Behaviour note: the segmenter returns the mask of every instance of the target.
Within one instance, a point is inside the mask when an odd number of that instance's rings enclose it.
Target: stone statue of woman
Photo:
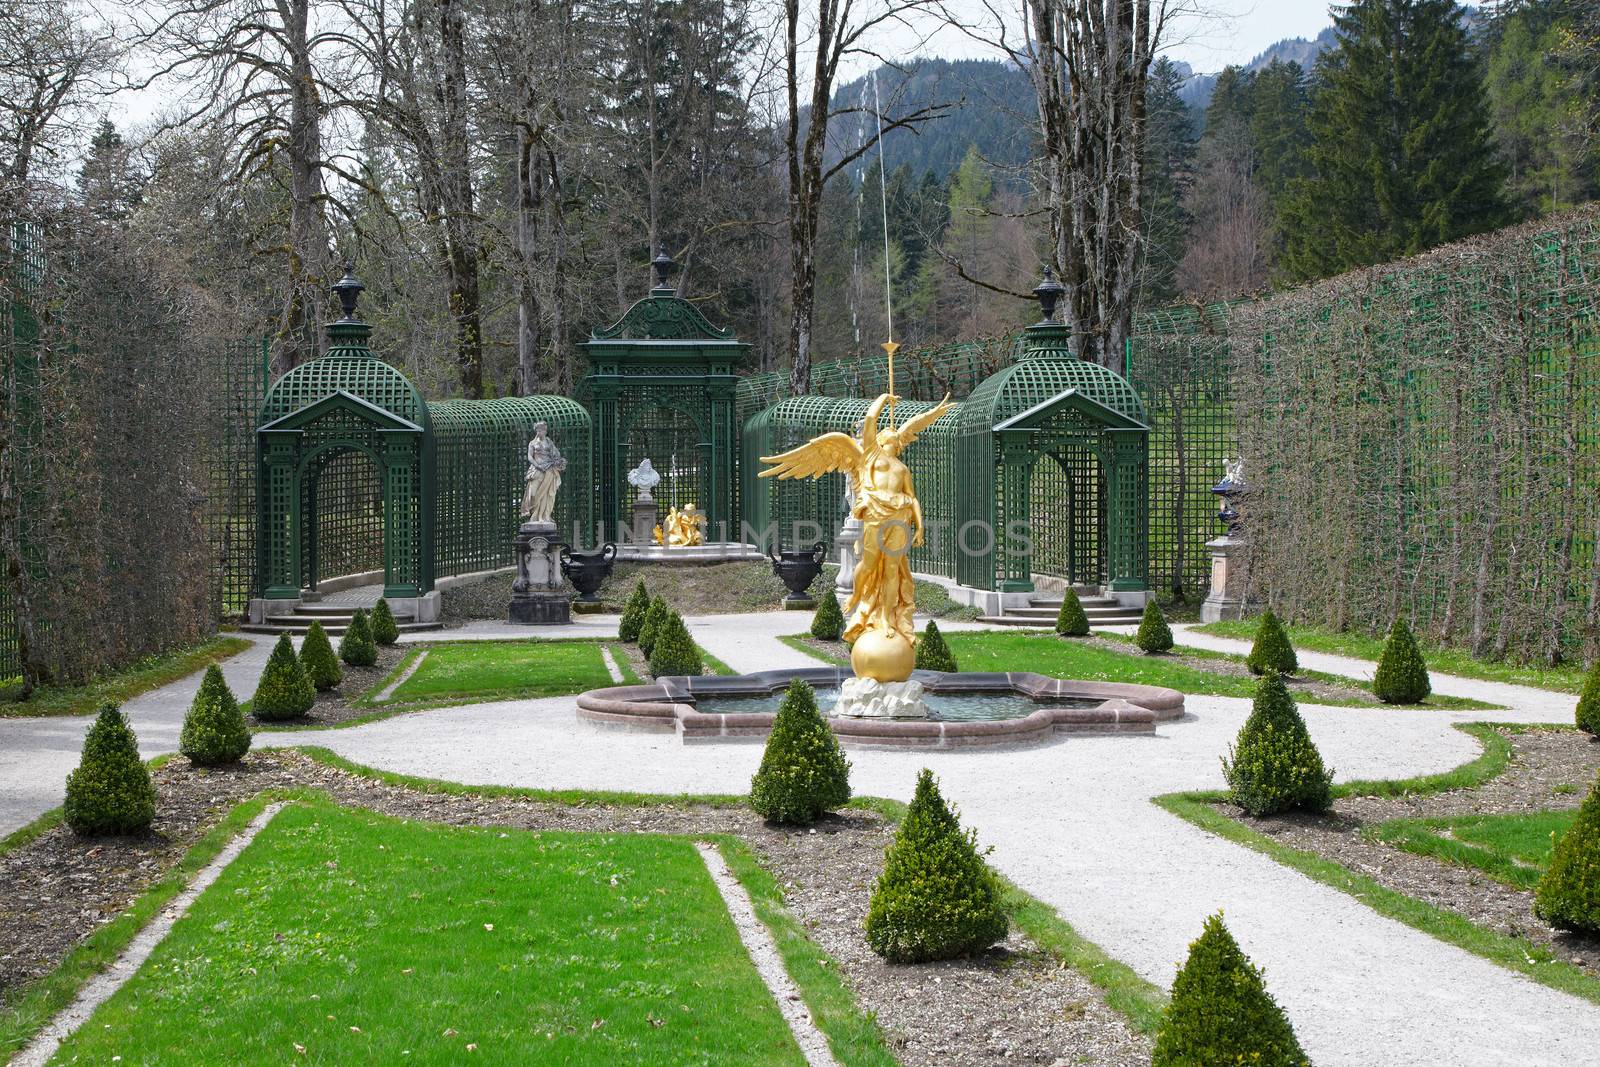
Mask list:
[[[534,437],[529,443],[527,453],[528,465],[525,475],[525,488],[522,503],[521,514],[525,522],[535,524],[552,524],[556,497],[566,463],[555,443],[548,435],[548,424],[541,420],[534,425]]]

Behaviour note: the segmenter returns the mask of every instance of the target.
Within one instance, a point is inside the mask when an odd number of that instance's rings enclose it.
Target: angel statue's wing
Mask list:
[[[914,442],[921,432],[940,418],[952,408],[950,398],[947,393],[945,398],[932,409],[907,419],[898,430],[902,448]]]
[[[772,465],[760,472],[760,477],[795,478],[817,478],[829,473],[841,471],[853,471],[861,461],[862,451],[857,441],[842,432],[831,432],[819,436],[796,448],[779,455],[760,457],[762,462]]]

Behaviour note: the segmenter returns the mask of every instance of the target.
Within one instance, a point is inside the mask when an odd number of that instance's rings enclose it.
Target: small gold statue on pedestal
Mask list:
[[[691,501],[681,510],[675,507],[669,510],[663,525],[657,525],[654,530],[655,542],[666,547],[679,547],[698,546],[704,543],[703,532],[707,517]]]

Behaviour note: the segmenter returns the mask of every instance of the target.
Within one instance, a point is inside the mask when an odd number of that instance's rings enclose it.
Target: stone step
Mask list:
[[[242,632],[273,635],[286,633],[296,636],[304,636],[313,622],[322,622],[325,632],[331,637],[342,636],[348,628],[349,618],[335,624],[322,619],[289,616],[270,617],[263,624],[246,624],[240,627]],[[397,629],[402,633],[430,631],[441,629],[442,623],[422,623],[397,620]]]
[[[331,624],[346,625],[354,619],[354,609],[346,609],[336,613],[326,613],[312,614],[301,611],[274,614],[266,617],[267,622],[300,622],[308,625],[313,621],[321,621],[325,627]],[[417,621],[413,613],[394,613],[395,622],[402,623]],[[370,609],[367,616],[371,617]]]
[[[1079,604],[1086,609],[1093,608],[1120,607],[1119,603],[1113,598],[1107,596],[1090,595],[1079,598]],[[1034,608],[1058,611],[1063,603],[1062,599],[1038,598],[1030,598],[1029,607]]]

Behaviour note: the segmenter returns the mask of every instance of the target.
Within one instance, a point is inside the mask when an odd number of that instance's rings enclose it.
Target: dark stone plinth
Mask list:
[[[509,620],[512,624],[527,625],[565,625],[571,622],[570,599],[563,595],[536,595],[514,596],[510,601]]]

